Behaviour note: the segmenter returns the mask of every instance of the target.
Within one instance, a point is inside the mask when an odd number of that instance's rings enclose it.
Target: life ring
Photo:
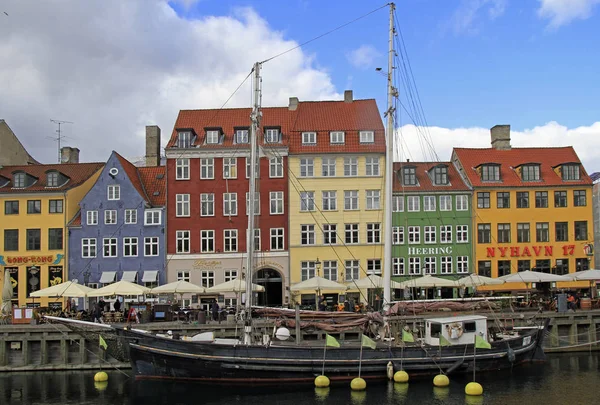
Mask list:
[[[446,325],[446,329],[449,337],[452,339],[458,339],[462,336],[464,332],[462,324],[458,322],[457,322],[450,324]]]

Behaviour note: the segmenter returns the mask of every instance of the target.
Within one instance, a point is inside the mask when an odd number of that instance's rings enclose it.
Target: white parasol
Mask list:
[[[91,288],[80,284],[74,281],[69,281],[49,287],[36,291],[30,294],[31,297],[68,297],[70,298],[75,297],[77,298],[86,297],[89,292],[93,291],[95,290]]]
[[[527,271],[518,272],[500,277],[499,278],[507,283],[514,282],[533,283],[556,282],[567,281],[571,281],[569,278],[548,273],[544,273],[540,272],[527,270]]]
[[[2,290],[2,301],[1,305],[0,312],[7,314],[11,314],[11,306],[12,308],[11,302],[13,294],[13,288],[10,274],[9,270],[5,270],[3,287]]]
[[[88,297],[111,296],[117,295],[122,296],[136,296],[147,294],[151,291],[149,288],[133,283],[126,281],[121,280],[121,281],[114,283],[108,285],[99,289],[95,289],[88,293]]]
[[[424,276],[404,281],[400,283],[401,288],[427,288],[450,287],[459,287],[459,285],[454,281],[442,278],[435,277],[430,275],[424,275]]]
[[[246,283],[245,279],[239,278],[235,278],[235,279],[222,283],[216,285],[205,290],[208,293],[220,293],[233,292],[238,293],[246,291]],[[264,292],[265,290],[263,286],[252,283],[252,291],[257,292]]]
[[[505,281],[497,278],[493,278],[482,276],[475,274],[471,274],[467,276],[456,280],[456,283],[462,287],[474,287],[490,285],[497,285],[504,284]]]

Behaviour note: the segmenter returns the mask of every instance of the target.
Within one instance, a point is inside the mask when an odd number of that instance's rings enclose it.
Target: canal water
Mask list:
[[[446,389],[434,388],[430,380],[424,380],[407,384],[379,383],[370,383],[365,392],[351,392],[349,387],[343,386],[320,390],[311,387],[283,386],[272,388],[261,387],[239,388],[183,383],[148,381],[135,381],[119,371],[110,371],[108,384],[93,383],[93,372],[63,372],[7,373],[0,374],[0,404],[34,404],[38,405],[55,404],[113,404],[142,405],[165,404],[169,405],[210,404],[220,405],[229,404],[259,405],[358,404],[412,404],[459,405],[465,404],[532,405],[591,405],[600,403],[600,354],[572,354],[548,355],[547,363],[538,363],[500,372],[482,374],[476,378],[484,386],[484,395],[480,397],[466,397],[463,386],[471,380],[466,376],[452,376],[450,387]]]

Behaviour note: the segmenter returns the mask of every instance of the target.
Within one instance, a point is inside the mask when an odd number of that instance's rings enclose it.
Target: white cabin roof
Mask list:
[[[444,324],[458,322],[470,321],[483,320],[487,320],[487,316],[477,315],[467,315],[463,316],[450,317],[438,318],[431,318],[424,320],[427,322],[437,323]]]

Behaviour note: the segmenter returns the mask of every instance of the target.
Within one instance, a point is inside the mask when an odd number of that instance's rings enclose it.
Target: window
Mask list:
[[[190,215],[190,206],[189,208],[190,200],[190,195],[188,194],[176,194],[176,216],[179,217],[189,217]]]
[[[359,191],[357,190],[346,190],[348,191],[344,191],[344,209],[347,210],[357,210],[359,207]]]
[[[237,177],[237,158],[233,157],[227,157],[223,158],[223,178],[226,179],[236,179]]]
[[[500,243],[510,243],[511,241],[511,232],[510,227],[511,229],[510,223],[499,223],[497,226],[497,242]]]
[[[4,250],[7,251],[18,251],[19,249],[19,230],[17,229],[5,229],[4,232]]]
[[[200,178],[203,179],[214,179],[214,159],[212,158],[201,158],[200,161]]]
[[[95,258],[97,255],[97,243],[95,238],[83,238],[81,243],[82,251],[82,258]]]
[[[135,209],[126,209],[125,212],[125,224],[136,224],[137,222],[137,210]]]
[[[366,190],[366,201],[367,209],[380,209],[380,190]]]
[[[491,224],[487,223],[489,224],[478,224],[478,240],[477,242],[481,244],[486,243],[491,243]]]
[[[156,210],[146,210],[145,213],[145,225],[160,225],[161,223],[161,212],[162,211],[154,209]],[[136,217],[137,215],[137,211],[133,210],[136,212]]]
[[[269,129],[265,129],[264,139],[265,143],[278,143],[280,142],[279,129],[273,128]]]
[[[586,206],[586,190],[574,190],[574,206]]]
[[[215,283],[215,276],[214,271],[203,270],[201,273],[201,283],[202,287],[209,288],[213,287]]]
[[[300,161],[300,177],[313,177],[314,175],[314,158],[301,158]]]
[[[120,200],[120,185],[109,185],[108,188],[108,200]]]
[[[565,275],[569,274],[569,260],[566,258],[562,259],[556,259],[556,269],[555,274],[560,275]]]
[[[270,168],[269,173],[269,177],[272,178],[282,178],[283,176],[283,157],[273,157],[269,159],[269,166]]]
[[[307,144],[316,144],[316,136],[317,136],[316,132],[303,132],[302,135],[302,144],[306,145]]]
[[[509,260],[499,260],[498,263],[498,277],[500,277],[511,274],[511,261]]]
[[[177,281],[183,281],[190,282],[190,271],[178,271],[177,274]]]
[[[357,176],[358,174],[358,158],[356,157],[345,157],[344,160],[344,176],[346,177],[350,177]]]
[[[539,191],[535,192],[535,197],[536,199],[535,204],[536,208],[547,208],[548,206],[548,192],[546,191]]]
[[[530,260],[518,260],[517,264],[517,268],[518,272],[527,271],[531,270],[531,265]]]
[[[468,273],[469,271],[468,256],[458,256],[456,257],[457,271],[459,273]]]
[[[498,165],[483,165],[481,171],[481,177],[482,181],[500,181],[500,166]]]
[[[421,264],[420,257],[409,257],[409,275],[417,275],[421,274]]]
[[[556,222],[555,225],[555,239],[557,242],[562,241],[568,241],[568,222]]]
[[[46,186],[49,187],[56,187],[58,186],[58,182],[59,176],[58,172],[48,172],[46,176]]]
[[[178,134],[177,143],[177,147],[180,148],[190,148],[191,146],[191,132],[179,132]]]
[[[490,208],[490,193],[488,192],[478,192],[477,194],[478,208]]]
[[[405,167],[401,170],[403,170],[403,180],[402,184],[406,186],[417,185],[416,172],[416,168],[414,167]]]
[[[381,238],[380,223],[367,223],[367,243],[370,244],[374,244],[381,243]]]
[[[408,243],[411,244],[419,244],[420,242],[420,227],[418,226],[409,226],[408,229]]]
[[[145,237],[144,240],[144,255],[147,256],[158,256],[159,254],[159,238],[157,237]]]
[[[491,277],[491,261],[478,261],[478,275],[486,277]]]
[[[576,258],[575,263],[576,268],[574,269],[578,272],[579,271],[584,271],[589,269],[589,259],[587,258]]]
[[[497,192],[497,208],[510,208],[510,193],[508,192]]]
[[[336,160],[335,158],[331,158],[323,157],[322,160],[322,176],[325,177],[335,177],[336,175]]]
[[[440,226],[440,242],[443,243],[452,243],[452,225],[444,225]]]
[[[579,165],[577,164],[568,164],[566,165],[562,165],[562,179],[568,181],[576,180],[580,180],[580,174]]]
[[[323,243],[326,244],[337,244],[337,225],[335,224],[323,224]]]
[[[408,212],[416,212],[420,211],[420,197],[418,196],[408,196],[407,198]]]
[[[30,214],[37,214],[41,213],[41,200],[28,200],[27,203],[27,213]]]
[[[255,196],[254,203],[254,207],[255,215],[260,215],[260,193],[256,191]],[[249,204],[250,206],[249,194],[250,193],[246,192],[246,215],[249,215]]]
[[[134,257],[138,256],[138,238],[136,237],[127,237],[123,238],[123,256],[128,257]]]
[[[545,222],[543,223],[536,223],[536,242],[549,242],[550,237],[549,236],[549,223]]]
[[[366,175],[369,176],[380,176],[380,161],[379,157],[366,157]]]
[[[345,224],[345,243],[348,244],[358,244],[359,242],[359,224]]]
[[[94,210],[92,211],[87,211],[86,215],[87,217],[87,225],[97,225],[98,223],[98,211]]]
[[[49,213],[63,213],[63,200],[49,200]]]
[[[529,208],[529,192],[517,192],[517,208]]]
[[[314,211],[315,209],[314,195],[314,191],[303,191],[301,192],[300,193],[301,211]]]
[[[374,143],[374,132],[372,131],[360,131],[359,135],[360,139],[360,143]]]
[[[423,269],[423,273],[426,274],[436,274],[437,272],[437,268],[436,270],[437,265],[437,261],[435,257],[426,257],[424,258]]]
[[[524,165],[522,168],[521,176],[523,181],[539,181],[540,179],[540,166],[538,165]]]
[[[431,212],[432,211],[436,211],[436,197],[434,196],[423,196],[423,210]]]
[[[541,272],[544,273],[550,273],[551,271],[551,260],[547,259],[542,259],[540,260],[536,260],[535,271]]]
[[[567,207],[567,191],[555,191],[554,194],[554,206],[557,207]]]
[[[219,142],[220,135],[219,131],[215,130],[210,130],[206,132],[206,144],[218,144]]]
[[[574,225],[575,233],[575,240],[582,241],[582,240],[586,240],[588,239],[587,230],[587,221],[575,221]]]
[[[393,196],[392,198],[392,202],[393,212],[404,212],[404,197],[402,196]]]
[[[14,215],[19,214],[19,201],[5,201],[5,215]]]
[[[346,272],[345,279],[346,281],[350,281],[354,280],[359,279],[359,273],[360,269],[359,264],[359,260],[346,260],[345,263],[345,268]]]
[[[434,184],[437,185],[446,185],[449,183],[448,180],[448,168],[445,166],[438,166],[434,168]]]
[[[238,273],[237,270],[226,270],[224,273],[224,281],[227,282],[231,281],[237,278]]]
[[[224,193],[223,196],[223,215],[226,216],[236,216],[238,211],[237,210],[237,193]]]
[[[103,257],[117,257],[117,238],[104,238],[103,241]]]
[[[189,163],[189,159],[187,158],[180,158],[176,159],[176,180],[189,180],[190,176]]]
[[[333,144],[343,144],[345,141],[345,132],[341,131],[334,131],[330,132],[330,143]]]
[[[249,131],[246,129],[240,129],[236,130],[236,143],[240,144],[244,144],[249,143]]]
[[[466,195],[459,195],[457,196],[456,197],[456,210],[459,211],[466,211],[469,209],[468,200],[468,196]]]
[[[440,262],[441,274],[448,274],[452,273],[452,257],[450,256],[443,256],[440,258]]]
[[[437,242],[436,239],[436,227],[434,226],[425,226],[424,229],[424,243],[428,244],[432,244]]]
[[[261,236],[260,229],[255,229],[254,240],[254,250],[256,251],[260,251],[261,249]]]
[[[404,227],[402,226],[395,226],[393,227],[392,228],[392,243],[395,245],[404,244]]]
[[[456,228],[456,242],[459,243],[468,243],[468,225],[457,225]]]
[[[323,191],[322,194],[322,208],[324,211],[328,211],[337,210],[337,200],[336,191]]]
[[[518,223],[517,226],[517,242],[522,243],[529,243],[530,241],[530,224],[528,223]]]
[[[202,193],[201,195],[200,193],[201,201],[201,210],[200,215],[203,216],[213,216],[215,215],[214,210],[214,193]]]
[[[308,280],[309,279],[315,277],[316,262],[312,261],[302,261],[301,264],[301,275],[302,281]]]
[[[117,211],[115,210],[105,210],[104,213],[104,223],[107,224],[116,224],[117,222]]]
[[[237,252],[238,248],[238,233],[237,229],[225,229],[224,232],[224,249],[223,247],[224,252]]]
[[[370,275],[381,275],[381,259],[368,259],[367,262],[367,274]]]
[[[325,260],[323,263],[323,277],[326,279],[333,281],[337,281],[338,277],[337,261],[333,260]]]
[[[443,211],[451,211],[452,209],[452,196],[448,195],[444,195],[440,196],[440,210]]]
[[[278,191],[274,192],[270,192],[270,214],[273,215],[283,214],[284,212],[284,195],[283,191]]]
[[[201,253],[210,253],[214,252],[215,249],[214,230],[202,230],[201,233]]]
[[[301,245],[314,245],[315,243],[315,226],[314,224],[310,224],[308,225],[301,225]]]
[[[48,250],[63,250],[63,228],[48,228]]]
[[[271,228],[270,231],[270,250],[273,251],[285,250],[284,233],[284,228]]]
[[[190,251],[190,231],[188,230],[179,230],[181,231],[176,231],[176,253],[189,253]]]
[[[15,173],[13,178],[14,188],[24,188],[26,185],[26,174],[24,173]]]

